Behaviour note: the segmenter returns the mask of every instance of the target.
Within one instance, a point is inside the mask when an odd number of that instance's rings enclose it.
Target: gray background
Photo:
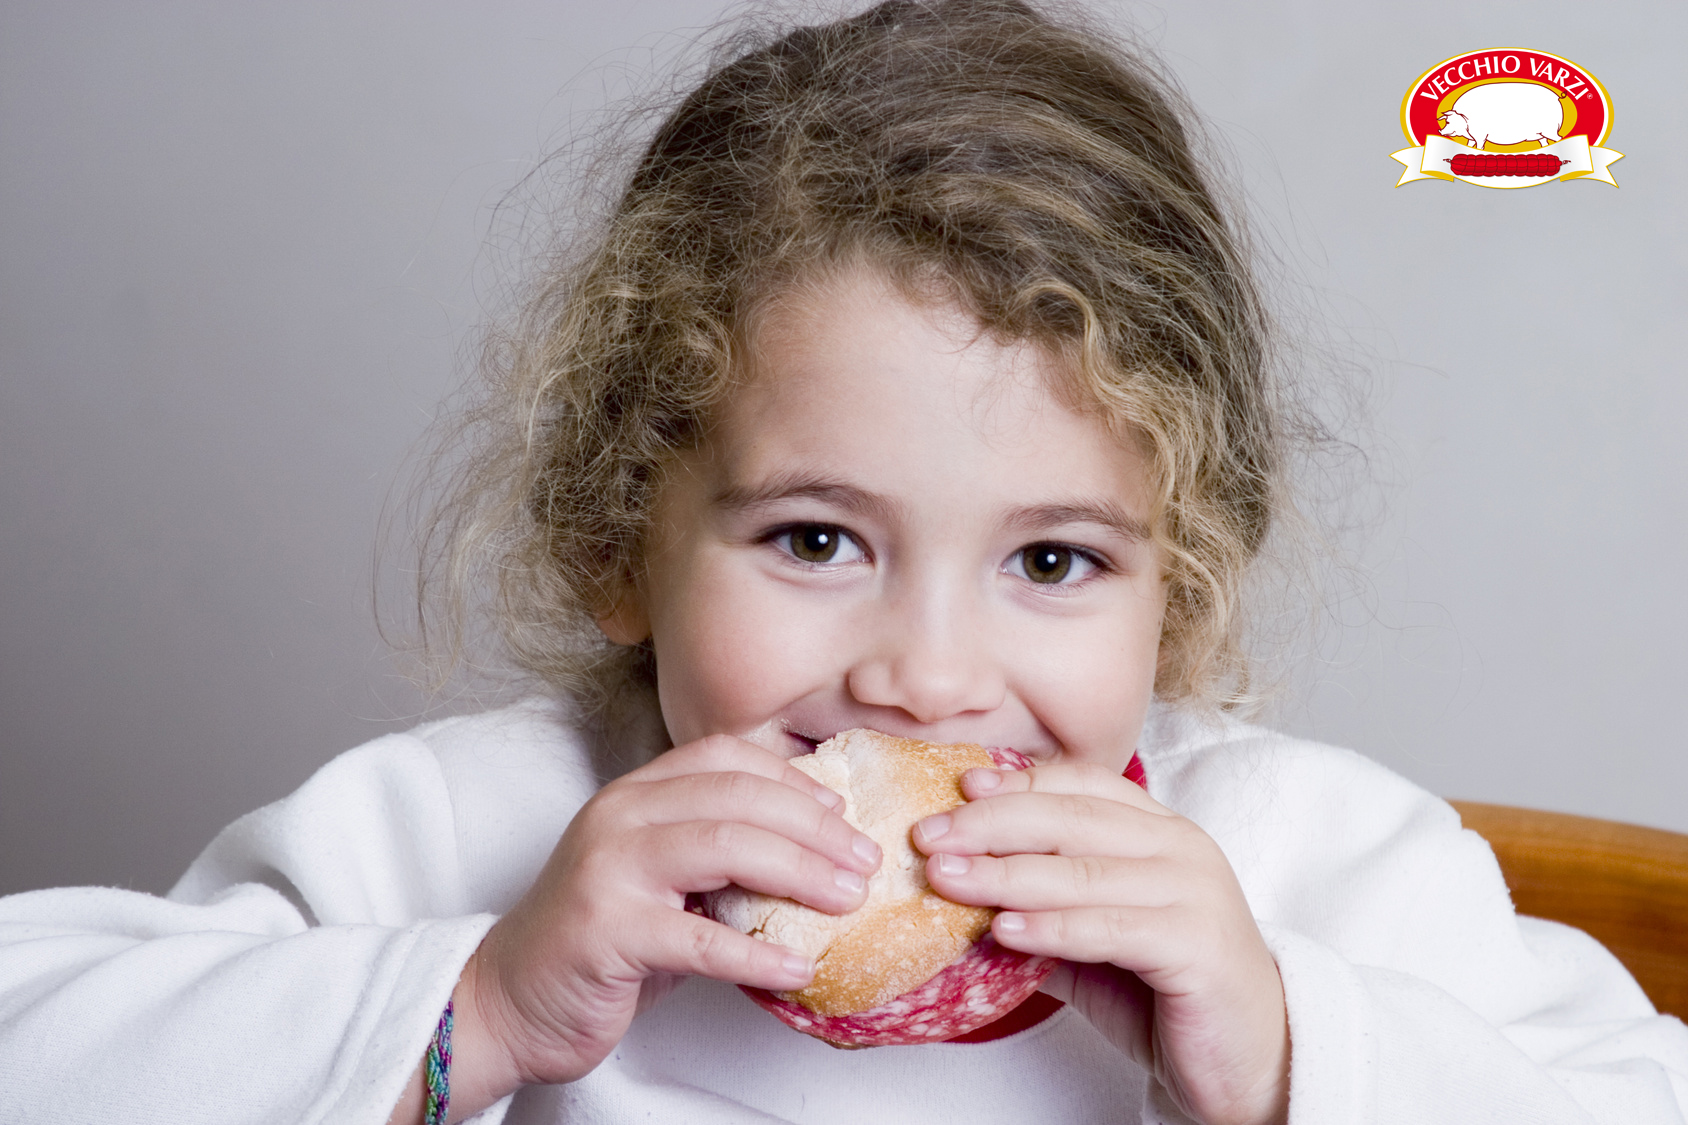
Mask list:
[[[546,152],[722,12],[718,3],[77,3],[0,5],[0,893],[75,881],[162,890],[222,823],[291,789],[335,752],[414,720],[421,698],[393,673],[371,620],[371,553],[379,518],[437,406],[470,370],[473,338],[521,241],[496,206]],[[1687,137],[1680,86],[1688,7],[1679,3],[1237,3],[1111,7],[1162,51],[1229,147],[1293,306],[1312,312],[1313,363],[1353,370],[1373,401],[1347,575],[1325,616],[1324,645],[1278,710],[1282,724],[1363,750],[1438,792],[1688,829],[1688,751],[1678,713],[1688,619],[1688,486],[1677,456],[1684,411]],[[1412,78],[1446,55],[1496,45],[1545,49],[1585,64],[1613,92],[1619,190],[1586,181],[1505,193],[1434,181],[1395,189],[1398,103]]]

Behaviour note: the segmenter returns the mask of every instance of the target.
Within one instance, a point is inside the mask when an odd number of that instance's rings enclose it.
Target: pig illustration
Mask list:
[[[1487,141],[1502,145],[1534,141],[1545,147],[1559,141],[1563,114],[1558,96],[1549,88],[1528,82],[1497,82],[1474,87],[1460,96],[1439,119],[1441,134],[1452,138],[1464,138],[1480,151]]]

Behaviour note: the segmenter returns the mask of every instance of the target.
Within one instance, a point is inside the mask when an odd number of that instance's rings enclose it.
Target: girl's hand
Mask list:
[[[713,736],[670,751],[602,788],[574,817],[539,877],[520,902],[489,931],[454,994],[457,1011],[452,1086],[452,1119],[475,1111],[523,1084],[571,1082],[592,1070],[621,1038],[633,1016],[689,973],[770,989],[797,989],[812,980],[813,966],[806,958],[685,911],[686,894],[719,889],[730,882],[839,914],[858,908],[865,897],[865,878],[879,866],[879,848],[841,819],[842,798],[762,748],[734,737]]]
[[[962,780],[970,804],[920,822],[913,840],[929,857],[926,874],[935,890],[956,902],[1000,907],[992,933],[1004,947],[1065,959],[1044,990],[1073,1005],[1119,1048],[1155,1076],[1185,1112],[1209,1125],[1282,1122],[1287,1114],[1289,1042],[1282,982],[1224,853],[1199,827],[1160,805],[1132,782],[1092,764],[1056,763],[1023,771],[972,769]]]

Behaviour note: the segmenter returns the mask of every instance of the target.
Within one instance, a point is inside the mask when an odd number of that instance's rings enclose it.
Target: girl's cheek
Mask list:
[[[659,692],[671,736],[678,742],[718,732],[744,734],[767,723],[783,708],[823,686],[836,672],[835,624],[813,599],[793,598],[760,575],[726,567],[700,566],[655,621]]]
[[[1065,760],[1094,762],[1122,772],[1135,748],[1153,692],[1159,644],[1159,614],[1152,614],[1152,621],[1132,615],[1124,619],[1101,617],[1057,638],[1039,654],[1035,674],[1028,667],[1022,680],[1034,711],[1061,744]],[[1029,644],[1023,650],[1029,659],[1035,655]]]

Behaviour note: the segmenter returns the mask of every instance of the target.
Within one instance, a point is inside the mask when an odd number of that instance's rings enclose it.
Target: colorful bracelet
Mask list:
[[[424,1069],[425,1086],[424,1125],[442,1125],[446,1122],[450,1099],[451,1040],[454,1008],[452,1001],[448,1000],[425,1056]]]

